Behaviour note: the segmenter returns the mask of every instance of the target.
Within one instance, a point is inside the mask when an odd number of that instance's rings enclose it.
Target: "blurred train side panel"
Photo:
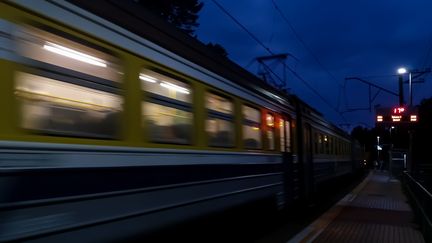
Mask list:
[[[144,233],[200,216],[263,199],[271,199],[278,208],[289,207],[310,199],[322,183],[336,177],[353,173],[359,168],[357,148],[346,133],[325,120],[321,114],[296,97],[274,89],[226,58],[216,56],[194,39],[151,16],[138,18],[128,4],[118,5],[118,1],[35,1],[0,1],[0,110],[4,115],[0,121],[0,241],[23,240],[69,242],[79,238],[88,241],[109,241]]]

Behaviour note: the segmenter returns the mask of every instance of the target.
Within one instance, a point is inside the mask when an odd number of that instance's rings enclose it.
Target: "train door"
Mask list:
[[[301,169],[298,162],[296,149],[295,148],[295,120],[291,119],[287,114],[285,117],[280,119],[280,135],[279,133],[281,150],[283,161],[284,185],[285,193],[285,202],[290,205],[295,203],[299,199],[301,198],[301,186],[302,180],[301,173]]]
[[[303,133],[303,155],[302,153],[303,162],[305,190],[305,194],[307,201],[311,201],[314,190],[313,166],[312,152],[312,132],[311,125],[308,123],[304,123],[303,128],[304,126]]]

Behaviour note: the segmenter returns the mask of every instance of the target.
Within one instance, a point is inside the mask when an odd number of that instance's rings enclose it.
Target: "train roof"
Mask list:
[[[195,38],[174,27],[162,19],[136,3],[131,1],[113,0],[109,1],[99,0],[66,0],[69,2],[126,29],[182,57],[242,86],[264,95],[261,91],[265,90],[277,95],[289,103],[288,94],[269,85],[262,80],[229,59],[212,50]]]
[[[297,96],[286,93],[273,87],[229,59],[215,52],[198,40],[171,25],[158,16],[150,12],[143,7],[132,1],[116,0],[104,1],[106,0],[66,0],[69,2],[111,22],[160,46],[182,57],[232,81],[255,92],[273,99],[276,99],[269,94],[261,91],[264,90],[277,95],[293,108],[295,103],[308,111],[306,113],[315,117],[332,129],[342,131],[341,129],[325,120],[322,114]]]

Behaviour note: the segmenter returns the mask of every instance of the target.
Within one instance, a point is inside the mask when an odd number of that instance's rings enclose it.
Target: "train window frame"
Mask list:
[[[206,89],[204,92],[205,105],[205,109],[207,114],[205,120],[205,128],[207,144],[209,147],[228,148],[234,148],[236,145],[236,138],[235,131],[236,127],[235,122],[235,110],[234,99],[226,95],[216,91],[212,89]],[[231,127],[231,133],[230,131],[231,140],[229,144],[218,143],[214,141],[213,142],[208,130],[208,125],[211,120],[218,120],[229,123]],[[209,101],[207,97],[216,96],[225,100],[230,103],[231,112],[223,112],[219,110],[213,109],[207,105]]]
[[[38,23],[28,24],[23,23],[19,26],[13,34],[16,40],[14,45],[18,54],[17,61],[35,69],[44,70],[48,70],[52,72],[78,78],[82,80],[93,82],[120,89],[124,78],[123,71],[122,73],[123,64],[120,57],[115,52],[89,41],[63,31],[44,25]],[[22,50],[20,46],[26,41],[31,42],[20,35],[27,35],[30,31],[43,32],[38,35],[48,34],[48,39],[54,37],[66,42],[66,44],[58,41],[55,43],[50,43],[50,41],[46,40],[44,45],[37,43],[32,44],[40,44],[46,52],[45,53],[50,54],[54,53],[58,57],[69,57],[68,61],[72,60],[79,61],[79,58],[70,57],[69,53],[73,54],[78,51],[77,56],[90,56],[90,60],[92,58],[101,59],[98,57],[94,57],[95,54],[88,54],[88,52],[94,51],[99,53],[95,55],[105,55],[105,58],[110,60],[103,60],[108,67],[116,72],[117,79],[112,79],[95,75],[94,72],[87,72],[45,61],[44,58],[38,60],[36,57],[32,57],[33,54],[25,54],[30,50]],[[70,47],[70,45],[77,45],[84,48],[84,50]],[[76,62],[81,65],[87,61]],[[86,65],[90,67],[95,67],[91,65]],[[58,45],[59,47],[53,45]]]
[[[22,129],[43,135],[84,138],[101,139],[118,139],[121,126],[112,126],[113,124],[120,124],[120,117],[123,110],[123,100],[121,95],[95,88],[78,85],[59,79],[54,79],[48,76],[44,76],[30,72],[16,72],[15,77],[15,96],[18,102],[21,111],[27,110],[27,112],[20,112],[19,118]],[[90,101],[82,100],[77,100],[64,95],[73,91],[76,95],[83,94],[88,97],[93,97]],[[35,87],[36,83],[31,84],[37,80],[37,85],[41,85],[36,90],[32,90],[27,87]],[[60,89],[55,93],[47,91],[46,88],[51,89]],[[61,91],[61,89],[72,89],[66,93]],[[110,106],[103,105],[107,102],[111,102]],[[49,117],[44,117],[43,114],[50,114]],[[95,124],[98,120],[103,122]],[[110,110],[109,115],[106,110]],[[56,115],[51,113],[56,111]],[[95,97],[98,99],[92,101]],[[117,103],[117,107],[113,105]],[[33,108],[33,112],[29,110]]]
[[[249,103],[242,103],[241,107],[242,121],[242,131],[243,129],[242,136],[242,144],[243,148],[253,150],[262,150],[263,148],[263,139],[262,118],[262,113],[261,109],[256,106]],[[245,136],[245,132],[247,127],[252,128],[254,131],[256,128],[259,132],[259,137],[258,135],[259,140],[255,142],[257,142],[258,146],[248,146],[246,143]],[[258,111],[259,116],[259,120],[255,120],[257,121],[247,119],[247,118],[244,113],[244,107],[247,107],[254,110]]]
[[[320,152],[320,142],[321,144],[320,136],[319,132],[314,132],[314,139],[315,137],[314,141],[315,139],[314,146],[315,144],[314,149],[314,154],[319,154]]]
[[[321,143],[320,141],[319,151],[319,154],[324,154],[325,149],[324,140],[324,136],[320,131],[319,135]]]
[[[274,151],[276,150],[276,125],[275,127],[276,118],[275,113],[268,111],[266,111],[265,114],[265,123],[264,125],[266,129],[265,128],[266,148],[267,150]]]
[[[60,106],[56,103],[65,98],[59,96],[56,101],[53,99],[45,104],[47,109],[53,109],[57,111],[57,114],[63,114],[63,118],[57,117],[56,120],[76,124],[80,124],[81,128],[70,126],[61,125],[61,122],[56,125],[51,123],[51,127],[21,127],[22,129],[38,135],[49,136],[73,137],[91,139],[107,139],[120,140],[123,127],[121,118],[124,108],[124,92],[121,86],[124,80],[124,76],[121,71],[123,67],[121,58],[114,52],[92,42],[54,28],[36,23],[31,24],[25,23],[21,23],[12,35],[16,38],[14,44],[16,49],[17,57],[17,62],[26,65],[16,69],[14,79],[15,99],[17,99],[19,109],[29,109],[24,107],[26,101],[24,97],[19,97],[20,92],[18,84],[24,82],[30,82],[32,81],[18,80],[21,77],[29,77],[34,76],[33,79],[50,80],[45,82],[54,83],[52,87],[70,86],[71,87],[81,88],[82,92],[86,91],[95,93],[102,92],[117,98],[120,104],[115,113],[116,118],[110,118],[115,127],[112,133],[94,132],[101,129],[95,129],[89,132],[82,132],[83,125],[93,126],[90,123],[80,123],[83,121],[73,120],[79,116],[67,116],[66,110],[71,110],[76,109],[63,104]],[[62,47],[62,41],[69,45],[73,45],[84,48],[86,52],[94,51],[100,55],[104,55],[108,60],[105,65],[111,65],[110,67],[115,74],[112,79],[108,79],[95,74],[91,72],[85,72],[80,69],[73,69],[71,65],[67,65],[47,62],[45,58],[34,53],[31,53],[33,46],[25,51],[18,48],[26,41],[32,45],[36,45],[40,42],[32,42],[26,39],[20,39],[19,35],[30,35],[36,33],[38,40],[47,42],[49,38],[60,39],[59,46]],[[70,61],[70,52],[74,51],[81,55],[80,49],[64,49],[65,53],[59,52],[55,52],[46,48],[40,48],[44,50],[40,53],[47,53],[48,56],[53,55],[63,60]],[[25,115],[18,111],[18,119],[22,124]],[[79,65],[84,65],[82,60],[73,58]],[[48,119],[54,118],[51,114]],[[100,127],[103,123],[98,126],[92,128]]]
[[[324,154],[330,154],[330,145],[329,136],[328,134],[324,134]]]
[[[186,145],[194,145],[194,136],[193,127],[195,119],[195,116],[193,112],[193,103],[195,91],[193,82],[176,75],[153,66],[143,65],[140,70],[137,78],[140,83],[141,93],[142,91],[141,110],[141,126],[143,133],[143,139],[152,143],[163,144]],[[190,119],[185,117],[185,120],[189,120],[189,123],[174,123],[170,124],[171,130],[177,130],[173,127],[179,126],[188,127],[186,133],[183,131],[171,133],[174,137],[177,134],[183,134],[185,138],[177,137],[165,138],[154,136],[148,131],[157,131],[161,129],[149,129],[151,125],[162,127],[154,121],[150,121],[146,115],[146,110],[153,106],[159,106],[167,108],[165,109],[177,110],[181,113],[190,114]],[[151,92],[146,89],[145,81],[142,77],[143,74],[150,76],[145,71],[149,71],[158,75],[166,77],[179,83],[187,84],[189,98],[187,102],[180,99],[171,98],[167,96],[159,94],[155,92]],[[181,92],[181,90],[175,86],[173,86],[174,90]],[[155,78],[156,81],[159,78]]]
[[[291,139],[292,139],[293,133],[291,129],[292,129],[292,125],[291,125],[293,121],[292,120],[290,117],[287,117],[285,121],[285,135],[286,152],[292,152],[293,150],[293,143]]]
[[[286,137],[285,118],[281,116],[279,116],[279,123],[278,121],[279,127],[278,125],[279,131],[280,149],[281,152],[287,152],[287,147],[286,142],[287,144]]]

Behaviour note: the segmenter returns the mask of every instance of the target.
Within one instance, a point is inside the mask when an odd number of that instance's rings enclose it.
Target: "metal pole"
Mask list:
[[[379,166],[379,170],[383,169],[382,168],[382,165],[379,158],[379,136],[377,136],[377,161]]]
[[[409,105],[411,108],[412,104],[412,75],[410,71],[409,76]]]
[[[399,76],[399,105],[402,106],[404,105],[403,87],[403,76],[401,73]]]

